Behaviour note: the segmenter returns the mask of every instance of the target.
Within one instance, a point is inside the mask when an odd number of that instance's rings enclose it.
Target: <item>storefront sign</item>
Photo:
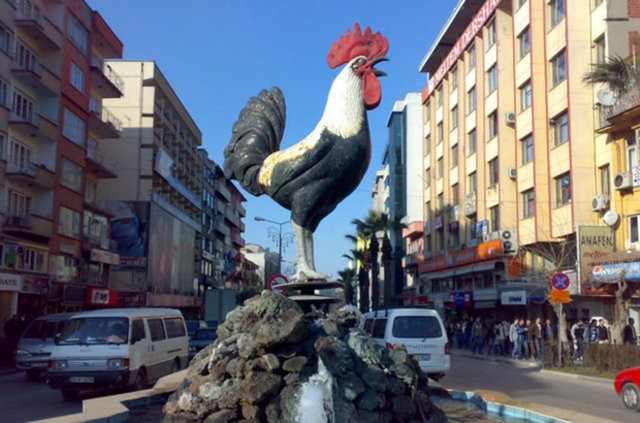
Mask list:
[[[471,308],[473,299],[473,293],[468,291],[458,291],[450,293],[450,302],[452,307],[457,308]]]
[[[527,305],[527,295],[526,291],[522,290],[520,291],[509,291],[501,293],[501,304],[506,306],[507,305]]]
[[[610,227],[604,226],[578,226],[577,231],[578,262],[580,263],[578,268],[580,285],[587,284],[592,276],[592,266],[602,263],[605,258],[614,250],[614,235]]]
[[[640,280],[640,262],[632,262],[628,263],[605,264],[593,266],[592,275],[593,280],[597,282],[617,281],[623,277],[628,280]]]
[[[145,268],[147,265],[147,257],[125,257],[119,256],[119,265],[123,267],[131,268],[135,267],[136,268]]]
[[[20,291],[22,287],[22,277],[21,275],[6,273],[0,273],[0,291]]]
[[[22,292],[38,294],[47,294],[49,291],[49,279],[45,278],[37,277],[25,277],[23,280]]]
[[[146,292],[118,292],[118,305],[122,307],[131,307],[146,306]]]
[[[493,258],[499,258],[502,254],[502,241],[498,239],[483,243],[456,251],[450,250],[446,250],[444,256],[437,257],[418,263],[418,273],[423,274],[446,268],[467,264],[474,263]]]
[[[116,265],[120,264],[120,258],[118,254],[112,253],[107,251],[96,249],[92,249],[90,255],[90,260],[96,262],[108,264]]]
[[[105,288],[91,287],[87,289],[87,294],[86,298],[88,306],[118,306],[118,295],[117,291],[111,289]]]
[[[77,248],[75,244],[72,244],[64,242],[60,242],[59,245],[59,251],[63,253],[72,255],[76,255],[77,251]]]

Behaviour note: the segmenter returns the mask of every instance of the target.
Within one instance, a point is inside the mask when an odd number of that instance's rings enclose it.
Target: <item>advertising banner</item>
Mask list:
[[[578,276],[580,283],[581,293],[588,294],[591,286],[590,282],[592,274],[592,267],[597,264],[601,264],[605,257],[614,251],[614,234],[609,226],[578,226],[577,231],[577,249],[579,266],[578,267]]]
[[[114,215],[111,224],[111,239],[115,240],[118,244],[117,249],[119,257],[118,265],[113,265],[112,270],[127,270],[145,268],[147,265],[147,250],[149,231],[149,202],[136,202],[114,201],[107,204],[108,211]]]

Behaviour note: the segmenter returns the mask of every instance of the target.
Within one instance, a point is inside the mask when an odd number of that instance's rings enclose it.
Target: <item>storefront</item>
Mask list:
[[[22,276],[17,274],[2,272],[0,272],[0,329],[1,331],[5,322],[18,312],[18,299],[19,293],[22,287]]]
[[[50,279],[42,276],[26,274],[22,276],[22,287],[19,294],[18,301],[18,314],[24,315],[30,320],[41,315],[47,314],[51,312],[47,306],[46,296],[49,294]]]

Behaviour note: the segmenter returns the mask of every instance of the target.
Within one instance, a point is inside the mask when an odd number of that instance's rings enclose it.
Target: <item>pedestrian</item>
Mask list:
[[[555,330],[552,324],[552,323],[551,319],[547,318],[545,324],[543,332],[543,339],[548,342],[554,342],[556,337]]]
[[[465,347],[469,348],[473,347],[471,345],[471,331],[472,323],[473,323],[471,318],[465,318],[463,325],[464,341]]]
[[[589,324],[587,329],[587,333],[588,343],[596,343],[598,340],[598,323],[596,319],[592,319]]]
[[[482,322],[480,317],[476,317],[476,319],[471,328],[471,335],[472,351],[474,355],[478,353],[482,355],[484,339],[483,337],[484,333]]]
[[[505,319],[503,319],[502,324],[502,331],[504,335],[504,337],[502,347],[502,355],[507,355],[509,354],[512,347],[511,342],[509,338],[510,326],[509,322]]]
[[[582,357],[583,357],[586,332],[582,320],[579,320],[572,326],[570,331],[574,349],[573,357],[574,361],[582,361]]]
[[[519,318],[515,317],[514,322],[510,325],[509,334],[509,338],[512,345],[512,358],[516,359],[520,358],[521,351],[521,347],[519,343],[518,336],[518,328]]]
[[[459,321],[458,319],[454,325],[454,331],[456,344],[458,348],[462,348],[463,346],[463,339],[462,324],[460,320]]]
[[[531,359],[542,359],[542,348],[543,332],[542,321],[540,317],[536,317],[536,321],[529,325],[529,335],[531,339],[532,346],[531,353]]]
[[[522,352],[520,359],[525,359],[529,358],[529,339],[528,328],[524,319],[520,319],[517,326],[518,342],[521,346]],[[531,321],[527,319],[529,322]]]
[[[605,320],[604,319],[600,319],[597,326],[598,340],[597,342],[600,344],[608,344],[610,341],[609,331],[605,324]]]
[[[503,345],[505,337],[503,326],[498,320],[496,320],[491,331],[489,331],[493,333],[493,343],[490,349],[490,353],[497,355],[503,355]]]
[[[634,325],[635,322],[633,318],[629,318],[628,320],[628,324],[624,327],[623,332],[623,343],[625,344],[629,344],[634,346],[637,345],[637,337]]]

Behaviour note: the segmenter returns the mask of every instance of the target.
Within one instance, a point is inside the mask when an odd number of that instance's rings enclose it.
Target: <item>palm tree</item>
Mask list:
[[[355,294],[353,284],[353,280],[355,277],[355,269],[346,268],[338,272],[339,277],[342,282],[343,287],[345,304],[350,305],[355,304]],[[347,256],[346,254],[342,256]]]
[[[638,79],[638,71],[634,63],[631,63],[619,56],[608,58],[605,62],[601,63],[592,64],[591,70],[586,73],[583,77],[583,82],[590,84],[594,84],[603,83],[607,84],[612,91],[619,96],[627,92],[631,87],[637,83]]]
[[[362,313],[369,311],[369,273],[371,262],[371,254],[366,242],[367,237],[371,234],[368,225],[363,221],[359,219],[354,219],[350,222],[356,226],[356,235],[345,235],[345,237],[353,242],[355,248],[351,251],[353,259],[358,265],[358,272],[360,307]]]

